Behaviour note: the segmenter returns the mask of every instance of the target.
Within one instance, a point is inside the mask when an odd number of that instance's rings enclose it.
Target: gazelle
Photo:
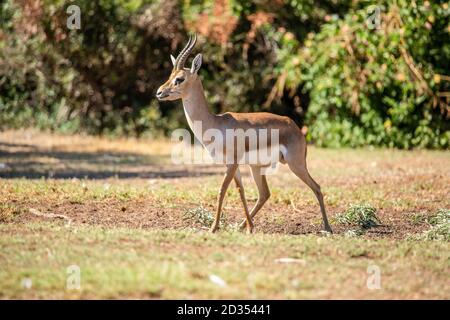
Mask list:
[[[156,97],[160,100],[174,100],[181,99],[188,123],[197,139],[208,149],[211,140],[204,137],[205,130],[215,129],[222,133],[222,137],[226,137],[226,130],[244,130],[253,129],[278,130],[280,151],[277,155],[277,161],[288,164],[290,170],[312,189],[319,203],[322,216],[324,229],[332,233],[326,214],[322,193],[320,187],[309,174],[306,163],[306,139],[298,126],[290,118],[269,113],[226,113],[217,115],[210,113],[201,81],[198,75],[202,62],[202,54],[195,56],[190,69],[184,67],[186,61],[196,43],[197,38],[195,34],[175,59],[171,54],[173,69],[167,81],[157,89]],[[246,226],[248,234],[253,231],[253,219],[256,214],[270,197],[270,193],[266,179],[264,168],[271,164],[263,163],[250,163],[251,172],[258,189],[258,199],[253,209],[249,212],[239,169],[240,162],[235,161],[231,163],[226,163],[227,169],[219,194],[216,215],[210,231],[214,232],[218,230],[222,209],[223,200],[230,183],[234,179],[243,204],[246,218],[241,225],[241,229]],[[227,148],[228,144],[223,144],[223,152],[226,158],[231,158],[235,160],[242,156],[236,154],[237,148]],[[193,125],[199,120],[202,125],[200,130]],[[246,152],[252,151],[246,142]],[[257,149],[260,144],[256,144]]]

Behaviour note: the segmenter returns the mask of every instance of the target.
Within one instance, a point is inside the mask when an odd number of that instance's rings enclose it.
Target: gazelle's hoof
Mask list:
[[[218,229],[219,228],[214,226],[210,228],[209,231],[211,233],[215,233]]]
[[[324,229],[324,231],[328,232],[332,234],[333,232],[330,226],[326,226]]]
[[[252,234],[253,232],[253,227],[251,228],[246,228],[246,233],[248,234]]]

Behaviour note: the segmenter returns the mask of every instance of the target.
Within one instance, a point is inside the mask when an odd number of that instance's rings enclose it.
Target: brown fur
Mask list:
[[[265,129],[269,130],[274,129],[279,130],[279,143],[287,149],[285,156],[280,155],[280,162],[287,163],[292,172],[311,188],[318,200],[325,230],[332,233],[327,217],[320,187],[312,178],[307,170],[306,159],[306,140],[299,127],[290,118],[269,113],[262,112],[254,113],[239,113],[229,112],[215,116],[209,111],[202,84],[197,74],[196,64],[192,66],[193,73],[188,69],[174,69],[169,78],[157,91],[157,97],[161,100],[173,100],[182,99],[183,105],[188,122],[195,135],[206,146],[211,141],[204,141],[203,133],[209,129],[219,129],[224,137],[226,129]],[[247,227],[247,232],[251,233],[253,229],[253,218],[271,196],[267,183],[266,177],[262,172],[261,166],[255,165],[250,165],[252,176],[258,188],[259,197],[253,208],[249,213],[239,170],[237,164],[227,164],[227,170],[219,194],[216,216],[211,228],[211,232],[218,231],[224,196],[230,183],[234,179],[244,206],[245,220],[240,226]],[[192,125],[196,121],[202,121],[202,132],[196,132]],[[178,84],[174,83],[176,78],[184,78],[183,82]],[[238,158],[238,154],[233,154],[233,158]],[[226,145],[223,152],[227,153]]]

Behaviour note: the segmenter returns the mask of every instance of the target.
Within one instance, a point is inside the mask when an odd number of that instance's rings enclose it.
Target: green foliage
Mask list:
[[[342,19],[333,19],[322,27],[319,33],[311,33],[303,43],[294,39],[281,38],[282,47],[280,51],[281,65],[280,74],[286,76],[286,86],[291,89],[300,88],[311,97],[305,121],[310,125],[308,137],[319,145],[332,147],[373,145],[404,148],[420,147],[433,148],[448,148],[450,144],[449,108],[448,99],[440,97],[442,92],[447,92],[450,86],[448,81],[442,81],[440,74],[449,74],[450,48],[450,30],[448,26],[449,8],[447,3],[424,3],[411,5],[409,1],[385,2],[380,9],[380,29],[368,28],[367,21],[371,7],[350,12]],[[298,55],[290,54],[297,49]]]
[[[425,231],[418,239],[431,240],[450,241],[450,210],[446,209],[440,209],[437,213],[428,220],[431,226],[429,230]]]
[[[278,1],[196,0],[76,1],[81,10],[81,30],[69,30],[66,26],[68,0],[46,0],[34,7],[35,0],[17,1],[5,0],[0,6],[0,127],[32,126],[68,132],[85,131],[92,133],[129,135],[167,134],[175,128],[187,126],[180,102],[159,102],[153,97],[157,87],[166,80],[171,68],[169,53],[176,54],[185,42],[187,33],[195,32],[200,35],[197,50],[202,51],[204,60],[201,72],[207,97],[215,113],[234,111],[243,112],[266,111],[289,116],[300,125],[308,126],[308,139],[316,144],[329,147],[374,145],[402,148],[450,148],[449,72],[450,46],[449,4],[444,1],[382,1],[378,3],[380,10],[380,28],[371,28],[367,22],[374,9],[369,1],[293,0]]]
[[[181,22],[177,17],[177,1],[77,1],[81,14],[81,30],[69,30],[66,26],[67,15],[66,10],[72,1],[47,1],[37,10],[30,12],[28,5],[34,1],[26,1],[19,4],[9,0],[2,4],[1,15],[9,22],[1,27],[0,48],[0,111],[0,126],[32,126],[69,131],[87,131],[91,133],[107,133],[140,135],[146,131],[155,133],[171,129],[170,121],[175,115],[170,107],[162,108],[154,99],[154,92],[170,68],[169,49],[176,41],[181,42]],[[172,31],[168,35],[163,31]]]
[[[345,213],[341,214],[336,217],[337,222],[343,224],[348,224],[357,225],[363,229],[368,229],[380,225],[380,221],[376,214],[376,208],[375,208],[369,204],[358,204],[354,205],[351,205],[349,209]]]
[[[184,212],[183,218],[186,220],[190,220],[200,224],[204,227],[208,227],[207,228],[211,227],[212,223],[213,223],[214,219],[213,213],[212,213],[207,209],[201,206],[200,207],[193,209],[188,210]],[[226,223],[226,218],[224,214],[222,214],[221,217],[220,222],[220,226],[222,227],[227,224]]]

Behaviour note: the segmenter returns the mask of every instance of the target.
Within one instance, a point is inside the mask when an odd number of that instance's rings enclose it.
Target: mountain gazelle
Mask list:
[[[260,162],[243,163],[250,166],[252,176],[257,186],[259,197],[253,209],[249,212],[239,169],[243,155],[238,153],[240,149],[236,147],[236,136],[227,139],[227,132],[231,130],[238,131],[252,130],[261,131],[277,131],[278,137],[279,151],[276,155],[276,162],[287,163],[291,171],[312,189],[319,203],[325,231],[332,232],[326,213],[322,193],[320,187],[308,173],[306,161],[306,139],[298,126],[290,118],[269,113],[235,113],[229,112],[217,115],[210,112],[208,106],[201,81],[198,74],[202,61],[202,55],[198,54],[193,60],[191,68],[184,67],[186,61],[194,47],[197,39],[195,34],[175,59],[171,54],[173,69],[167,81],[157,89],[156,97],[160,100],[174,100],[181,99],[188,123],[195,136],[211,154],[209,146],[214,142],[204,134],[209,130],[221,133],[223,149],[219,150],[224,158],[234,160],[225,162],[226,166],[226,173],[219,194],[216,215],[210,231],[214,232],[218,230],[222,209],[223,200],[230,183],[234,180],[238,189],[244,208],[246,220],[241,223],[241,228],[246,227],[248,233],[253,232],[253,218],[271,196],[266,179],[266,173],[264,169],[272,163]],[[255,144],[245,141],[245,152],[259,151],[260,141]],[[202,127],[195,126],[194,122],[200,122]],[[270,138],[268,148],[272,147]]]

